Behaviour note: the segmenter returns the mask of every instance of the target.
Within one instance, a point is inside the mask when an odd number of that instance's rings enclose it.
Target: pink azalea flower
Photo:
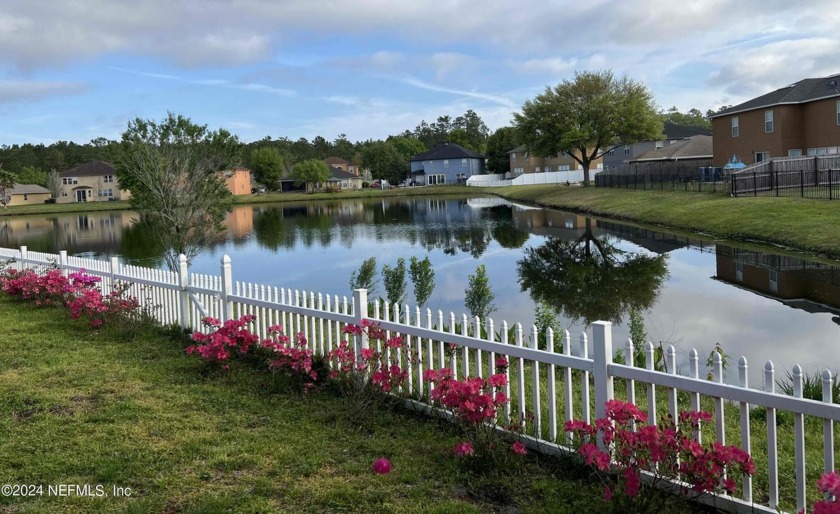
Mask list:
[[[375,460],[372,467],[373,472],[380,475],[386,474],[390,473],[391,469],[391,462],[387,458],[381,457]]]

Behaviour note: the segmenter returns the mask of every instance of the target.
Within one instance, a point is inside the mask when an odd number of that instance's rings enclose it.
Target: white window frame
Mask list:
[[[541,172],[541,166],[535,166],[535,172],[537,173]]]
[[[731,119],[731,137],[738,137],[739,135],[739,116],[733,116]]]
[[[514,152],[512,153],[511,154],[511,162],[516,162],[516,153]]]
[[[448,169],[449,167],[449,161],[450,160],[447,159],[443,160],[443,165],[444,169]]]
[[[655,149],[660,149],[664,147],[664,141],[656,141],[655,144]]]
[[[836,119],[837,125],[840,125],[840,100],[837,100],[836,105]]]
[[[761,162],[765,162],[770,159],[770,152],[768,151],[763,151],[759,152],[755,152],[755,162],[757,163]],[[759,156],[763,157],[759,161]]]
[[[615,155],[614,150],[615,149],[611,149],[608,153],[607,155],[609,156],[613,156]]]
[[[802,157],[803,153],[801,149],[789,149],[788,152],[788,157]]]
[[[103,182],[106,183],[113,183],[114,181],[114,176],[112,175],[105,175],[103,178]]]
[[[774,130],[774,121],[773,110],[764,110],[764,121],[765,133],[772,133]]]
[[[558,165],[558,167],[557,171],[570,171],[570,165],[566,164],[562,165]]]
[[[624,148],[624,155],[630,155],[631,152],[630,145],[625,145]]]
[[[467,160],[466,158],[462,158],[461,161],[461,167],[466,167],[467,165]]]

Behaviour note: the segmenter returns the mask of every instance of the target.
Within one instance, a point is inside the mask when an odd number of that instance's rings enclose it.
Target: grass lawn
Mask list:
[[[734,198],[721,194],[674,191],[642,191],[621,189],[569,187],[553,185],[540,185],[483,189],[508,199],[617,219],[634,221],[650,225],[680,229],[732,240],[770,243],[840,258],[840,202],[813,199],[760,197]]]
[[[601,512],[606,506],[601,499],[602,487],[582,468],[564,460],[531,455],[517,468],[479,473],[465,469],[450,454],[459,434],[451,425],[407,412],[383,411],[360,426],[350,424],[342,399],[327,391],[317,391],[306,397],[283,388],[247,363],[235,363],[228,372],[212,371],[196,358],[184,355],[184,343],[152,330],[128,343],[103,334],[91,336],[85,324],[68,321],[63,310],[34,308],[0,295],[0,391],[0,483],[41,484],[103,485],[109,497],[0,497],[0,512],[474,512],[505,511],[540,512]],[[388,475],[376,476],[369,469],[378,456],[390,457],[394,470]],[[129,497],[110,496],[113,486],[131,489]],[[672,511],[681,513],[689,506],[679,503]]]

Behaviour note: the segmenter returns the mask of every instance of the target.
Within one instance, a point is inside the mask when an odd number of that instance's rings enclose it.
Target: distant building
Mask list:
[[[840,153],[840,74],[822,78],[808,78],[724,110],[712,116],[714,135],[714,166],[724,166],[734,154],[741,161],[747,164],[764,161],[772,157],[791,157],[824,155]]]
[[[57,203],[92,202],[129,199],[131,195],[129,191],[120,189],[115,170],[112,164],[102,161],[91,161],[58,173],[61,180],[61,190],[57,199]]]
[[[15,183],[13,188],[6,191],[10,195],[8,206],[35,204],[42,204],[52,196],[50,191],[40,185],[32,184],[21,184]]]
[[[673,122],[665,121],[663,128],[663,139],[642,141],[626,145],[621,145],[607,152],[603,157],[603,165],[605,170],[607,170],[632,161],[641,155],[647,152],[664,148],[681,141],[697,135],[711,136],[712,130],[699,127],[691,127],[674,124]]]
[[[417,155],[410,159],[410,169],[411,179],[419,185],[464,184],[470,176],[484,173],[486,159],[484,155],[468,149],[454,143],[443,143],[428,151]]]
[[[323,161],[331,167],[334,167],[355,175],[356,176],[360,176],[360,172],[359,168],[348,161],[340,157],[333,156],[328,158]]]
[[[712,158],[713,151],[712,136],[706,135],[695,135],[659,149],[650,150],[628,161],[630,163],[659,162],[672,162],[679,161],[687,163],[697,161],[706,161]]]
[[[248,195],[252,193],[251,177],[251,173],[250,169],[242,167],[237,167],[231,170],[227,170],[222,172],[225,181],[225,185],[232,194],[237,196],[242,195]]]
[[[540,157],[532,155],[526,150],[526,146],[522,145],[508,152],[510,163],[510,168],[512,176],[518,176],[523,174],[581,170],[583,169],[582,165],[575,160],[570,154],[563,154],[547,157]],[[602,169],[602,158],[599,157],[590,164],[591,171]]]

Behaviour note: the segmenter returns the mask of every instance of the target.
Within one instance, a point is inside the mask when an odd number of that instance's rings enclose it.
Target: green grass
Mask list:
[[[539,185],[484,189],[510,200],[527,202],[539,205],[617,219],[634,221],[654,226],[685,230],[731,240],[759,242],[780,245],[840,258],[840,202],[795,198],[733,198],[723,194],[702,193],[678,191],[641,191],[620,189],[571,187]]]
[[[561,459],[531,456],[521,467],[478,473],[462,469],[449,454],[459,435],[453,426],[411,413],[383,410],[361,426],[350,425],[342,400],[325,390],[304,397],[279,387],[267,375],[244,363],[235,363],[228,372],[212,371],[196,358],[184,355],[183,344],[152,330],[129,342],[90,333],[82,323],[69,322],[61,310],[41,309],[0,297],[0,390],[0,483],[35,484],[103,484],[109,492],[113,486],[132,489],[131,497],[86,498],[74,497],[0,498],[1,512],[370,512],[478,512],[514,510],[525,512],[596,512],[602,510],[601,488],[584,469]],[[377,456],[388,456],[394,465],[391,475],[373,476],[370,466]],[[684,503],[673,510],[684,511]]]

